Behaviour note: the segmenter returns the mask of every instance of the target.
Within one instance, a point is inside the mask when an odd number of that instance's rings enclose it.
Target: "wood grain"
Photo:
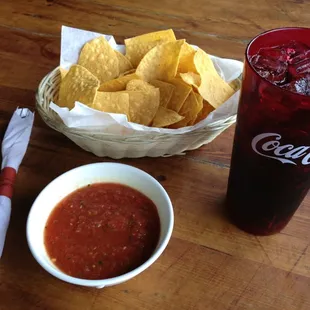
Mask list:
[[[147,270],[135,278],[121,285],[100,290],[69,285],[47,274],[34,260],[28,248],[25,233],[26,220],[33,201],[44,187],[57,176],[74,167],[89,163],[114,160],[97,157],[81,149],[64,136],[47,127],[37,114],[28,150],[18,173],[13,201],[12,216],[3,257],[0,261],[0,310],[14,309],[80,309],[85,310],[158,309],[181,310],[186,309],[235,310],[291,310],[310,309],[310,251],[309,246],[310,218],[310,199],[309,194],[287,227],[279,234],[268,237],[255,237],[240,231],[228,221],[223,210],[234,132],[233,125],[211,143],[186,155],[167,158],[124,159],[119,161],[142,169],[158,179],[167,191],[173,203],[175,215],[175,224],[171,241],[162,256]],[[270,28],[285,26],[307,26],[310,15],[310,3],[306,1],[248,1],[179,0],[137,1],[72,0],[62,1],[17,0],[2,2],[0,11],[0,142],[13,111],[18,106],[34,108],[34,97],[39,81],[59,63],[60,30],[62,24],[115,35],[119,42],[127,37],[158,29],[173,28],[178,36],[200,46],[210,53],[225,57],[242,59],[246,43],[255,35]]]

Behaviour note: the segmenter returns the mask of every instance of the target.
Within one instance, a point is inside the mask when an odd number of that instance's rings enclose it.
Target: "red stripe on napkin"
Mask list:
[[[0,195],[5,196],[9,198],[12,198],[13,192],[13,186],[16,176],[16,170],[13,168],[9,167],[5,167],[1,172],[0,177]]]

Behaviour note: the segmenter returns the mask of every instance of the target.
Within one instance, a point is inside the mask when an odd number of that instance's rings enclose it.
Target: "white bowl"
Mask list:
[[[172,233],[174,218],[172,205],[168,195],[160,183],[151,176],[139,169],[127,165],[115,163],[96,163],[75,168],[59,176],[44,188],[33,204],[30,211],[27,222],[27,239],[29,247],[34,257],[41,266],[48,272],[54,276],[66,282],[78,285],[101,288],[118,284],[126,281],[134,277],[149,267],[162,254],[168,243]],[[123,275],[107,279],[97,280],[89,280],[77,278],[68,275],[59,270],[51,261],[46,251],[44,244],[44,227],[49,216],[54,207],[65,197],[72,192],[79,188],[95,182],[112,182],[127,185],[143,193],[154,202],[157,208],[160,220],[161,228],[158,245],[150,258],[144,263],[137,268]]]

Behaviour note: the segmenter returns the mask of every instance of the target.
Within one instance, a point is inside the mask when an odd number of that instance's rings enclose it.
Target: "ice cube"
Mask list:
[[[305,95],[310,96],[310,75],[308,75],[304,77],[297,80],[295,80],[289,83],[282,86],[283,88],[291,91],[297,93]]]
[[[260,75],[274,84],[281,85],[285,84],[290,88],[296,88],[287,83],[293,80],[295,81],[292,85],[303,78],[310,73],[310,47],[298,41],[290,41],[289,43],[276,46],[261,48],[258,53],[251,58],[251,63]]]
[[[302,61],[306,59],[310,59],[310,47],[309,50],[303,52],[292,57],[290,57],[289,61],[290,62],[288,63],[293,65],[299,63],[301,61]]]
[[[261,48],[258,52],[257,54],[265,58],[269,58],[280,61],[285,62],[288,60],[288,56],[285,48],[281,46],[275,46],[273,47],[265,48]]]
[[[287,63],[275,58],[270,58],[260,55],[257,54],[252,57],[250,61],[253,66],[261,76],[273,83],[278,84],[284,83],[286,81],[288,65]]]
[[[288,54],[288,59],[289,63],[295,63],[299,61],[299,59],[304,59],[302,55],[307,51],[310,49],[308,46],[300,42],[294,41],[292,41],[287,44],[282,45],[282,46],[286,51],[287,56]]]
[[[292,77],[292,79],[296,79],[299,77],[303,77],[310,74],[310,58],[306,59],[304,59],[304,60],[294,64],[291,64],[289,67],[289,72]]]

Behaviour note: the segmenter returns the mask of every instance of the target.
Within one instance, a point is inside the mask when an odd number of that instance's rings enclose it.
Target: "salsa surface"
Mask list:
[[[48,218],[45,228],[44,242],[48,255],[56,266],[65,273],[71,276],[86,279],[104,279],[121,275],[134,269],[146,261],[152,254],[158,243],[160,231],[160,222],[156,206],[148,197],[136,190],[124,185],[112,183],[96,183],[79,189],[68,195],[57,205]]]

